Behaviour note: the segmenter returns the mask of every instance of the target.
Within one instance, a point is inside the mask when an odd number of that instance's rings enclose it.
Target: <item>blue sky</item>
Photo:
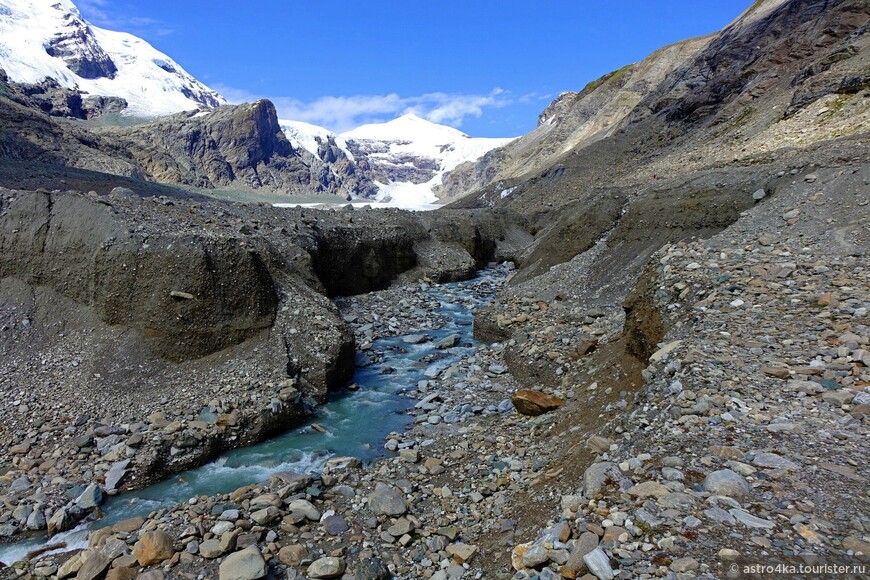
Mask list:
[[[376,0],[319,2],[295,0],[250,0],[244,3],[191,0],[180,1],[78,0],[77,4],[85,18],[99,26],[138,34],[172,57],[193,75],[224,94],[232,103],[266,97],[275,101],[281,117],[305,121],[341,131],[366,122],[385,121],[407,112],[457,127],[473,136],[506,137],[526,133],[536,126],[537,116],[559,92],[581,89],[588,81],[642,58],[665,44],[719,30],[751,4],[751,0],[593,1],[453,1]]]

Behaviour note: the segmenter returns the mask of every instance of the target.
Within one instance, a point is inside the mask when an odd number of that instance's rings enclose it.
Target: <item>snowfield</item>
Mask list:
[[[37,83],[48,77],[55,79],[64,87],[75,88],[92,95],[123,97],[129,105],[125,113],[134,116],[152,117],[200,108],[217,106],[225,103],[223,97],[197,80],[169,57],[138,37],[125,33],[105,30],[92,25],[83,19],[74,4],[68,0],[0,0],[0,65],[14,82]],[[77,37],[73,49],[84,58],[99,48],[109,56],[117,69],[113,78],[84,78],[72,71],[63,58],[49,55],[45,46],[58,35]]]

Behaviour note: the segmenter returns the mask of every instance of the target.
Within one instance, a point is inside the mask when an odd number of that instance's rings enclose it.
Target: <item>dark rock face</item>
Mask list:
[[[856,69],[857,62],[846,62],[860,51],[858,44],[860,37],[866,33],[870,10],[865,2],[858,0],[798,0],[784,3],[769,14],[753,19],[752,10],[763,10],[763,6],[751,8],[743,23],[736,23],[723,30],[691,64],[673,73],[644,103],[651,111],[663,113],[669,121],[690,121],[694,123],[716,114],[726,105],[739,97],[761,97],[763,93],[792,89],[798,94],[796,103],[805,105],[813,100],[810,95],[820,96],[840,91],[857,92],[867,81],[866,70]],[[823,73],[827,77],[812,90],[804,85],[815,85],[815,75]],[[634,117],[643,114],[643,108],[639,108]]]
[[[539,116],[538,121],[538,126],[550,124],[565,116],[573,104],[575,100],[579,97],[579,93],[569,91],[561,93],[557,98],[550,103],[547,107]]]
[[[89,79],[106,78],[113,79],[117,71],[117,67],[108,54],[96,43],[90,30],[82,21],[70,14],[67,23],[63,32],[56,35],[45,48],[46,53],[54,57],[61,58],[74,73],[83,78]]]
[[[97,95],[90,95],[83,98],[83,110],[85,114],[85,118],[90,119],[111,113],[118,113],[127,108],[128,104],[125,99],[118,97],[109,97]]]
[[[420,231],[414,232],[402,227],[376,232],[368,232],[352,226],[344,226],[317,231],[317,251],[313,257],[314,269],[330,296],[355,294],[384,288],[401,273],[413,268],[418,262],[414,248],[415,238],[421,237]]]
[[[440,164],[434,159],[409,155],[394,155],[378,157],[377,154],[389,153],[389,149],[384,142],[362,139],[348,140],[348,146],[355,159],[367,160],[367,169],[366,173],[371,179],[382,183],[401,182],[409,182],[418,184],[430,181],[440,169]],[[399,145],[407,144],[406,140],[390,142]]]
[[[93,307],[108,324],[120,324],[141,328],[144,340],[152,352],[167,359],[182,360],[198,357],[238,343],[270,327],[274,321],[278,301],[273,281],[259,257],[243,248],[234,239],[216,240],[188,235],[141,236],[125,230],[123,223],[114,219],[108,206],[91,203],[77,196],[30,193],[10,201],[0,222],[0,249],[5,257],[0,266],[0,276],[19,278],[31,284],[46,285],[80,303]]]
[[[127,108],[127,103],[124,99],[117,97],[106,97],[94,95],[85,96],[78,91],[61,87],[57,81],[47,78],[39,83],[31,84],[9,83],[4,71],[0,77],[0,82],[6,85],[0,92],[21,105],[40,111],[54,117],[63,117],[77,119],[92,119],[108,113],[119,112]]]
[[[315,225],[311,249],[312,265],[328,296],[350,295],[386,288],[401,275],[405,279],[427,277],[437,282],[444,282],[468,279],[479,268],[494,260],[515,260],[521,248],[512,243],[520,236],[524,222],[520,217],[504,212],[430,212],[410,213],[397,210],[380,210],[376,214],[352,215],[351,221],[342,222],[329,221]],[[384,227],[373,227],[373,223],[381,223]],[[367,219],[378,215],[376,222]]]
[[[69,123],[60,124],[45,116],[88,119],[126,109],[126,101],[117,97],[83,96],[79,92],[61,88],[55,81],[46,81],[37,85],[0,84],[0,151],[3,157],[67,165],[162,183],[182,184],[205,188],[240,186],[255,189],[266,189],[287,194],[313,194],[322,193],[366,197],[374,195],[378,189],[366,174],[366,165],[357,166],[345,156],[333,139],[321,144],[324,156],[335,159],[330,167],[306,151],[296,151],[281,131],[273,103],[267,101],[235,106],[224,106],[211,111],[181,113],[131,127],[106,127]]]
[[[237,181],[252,188],[308,185],[310,177],[299,156],[281,132],[273,105],[266,100],[251,104],[223,107],[200,117],[195,114],[185,113],[171,116],[153,123],[129,128],[114,129],[112,133],[125,143],[127,150],[140,164],[146,174],[158,181],[180,183],[202,187],[226,186]]]

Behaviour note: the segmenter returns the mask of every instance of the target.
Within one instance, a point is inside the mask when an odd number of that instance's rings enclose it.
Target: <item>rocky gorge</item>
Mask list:
[[[555,101],[541,116],[541,128],[445,178],[446,185],[469,194],[436,211],[283,208],[214,198],[207,189],[176,186],[230,175],[282,185],[291,173],[286,166],[280,136],[267,102],[174,117],[143,127],[107,129],[98,140],[67,117],[56,119],[14,86],[0,110],[27,113],[6,116],[0,172],[10,189],[0,189],[0,525],[2,578],[462,578],[567,579],[752,577],[751,564],[868,565],[870,542],[867,448],[870,407],[870,141],[868,137],[867,6],[855,1],[767,0],[755,4],[722,32],[675,45]],[[194,486],[245,454],[259,459],[251,478],[224,489]],[[144,159],[168,176],[161,185],[132,172],[85,166],[95,159]],[[238,157],[238,140],[214,150],[201,138],[245,125],[252,157]],[[289,463],[276,453],[282,433],[315,457]],[[72,151],[82,158],[75,168],[57,162]],[[121,134],[131,136],[122,156],[113,145]],[[123,518],[125,496],[140,505]],[[168,496],[149,504],[147,490]]]

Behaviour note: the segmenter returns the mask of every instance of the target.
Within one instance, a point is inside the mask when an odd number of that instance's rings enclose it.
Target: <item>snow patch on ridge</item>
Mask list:
[[[283,120],[279,120],[279,124],[285,135],[291,142],[294,147],[301,148],[306,150],[316,157],[320,158],[318,152],[318,138],[325,142],[331,137],[335,139],[336,144],[347,156],[352,162],[354,158],[347,146],[346,140],[342,137],[322,127],[299,121]]]

